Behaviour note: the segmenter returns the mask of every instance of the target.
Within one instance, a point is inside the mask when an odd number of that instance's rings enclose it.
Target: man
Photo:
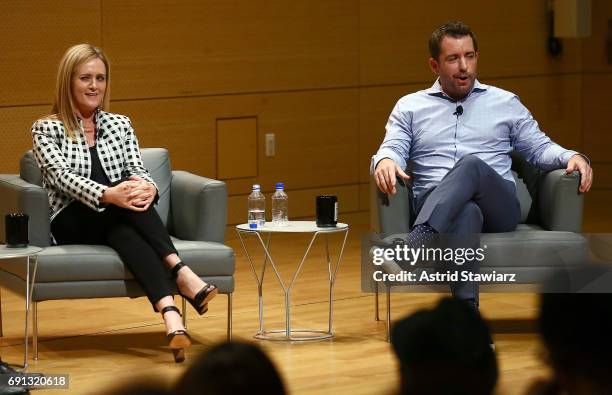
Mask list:
[[[395,194],[396,176],[408,181],[411,177],[404,172],[408,158],[412,161],[414,206],[417,216],[412,231],[404,240],[411,247],[421,247],[423,240],[436,233],[465,234],[487,232],[506,232],[514,230],[520,218],[520,208],[511,171],[510,151],[516,150],[531,163],[545,170],[565,167],[568,174],[578,170],[581,174],[580,192],[588,192],[594,175],[587,159],[574,151],[567,150],[551,141],[539,128],[538,124],[514,94],[495,87],[482,84],[476,79],[478,54],[476,37],[467,25],[460,22],[448,22],[433,33],[429,41],[430,68],[438,77],[431,88],[405,96],[398,101],[388,120],[385,139],[372,161],[371,168],[379,188],[384,193]],[[478,308],[478,284],[471,282],[451,283],[451,290],[456,297],[466,300],[476,309]],[[475,260],[463,265],[462,270],[479,271]]]

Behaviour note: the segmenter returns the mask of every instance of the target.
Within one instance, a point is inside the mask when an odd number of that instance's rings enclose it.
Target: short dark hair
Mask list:
[[[612,294],[606,293],[592,293],[564,294],[547,293],[541,295],[539,322],[539,327],[544,343],[547,347],[550,361],[554,370],[560,376],[566,376],[581,377],[591,382],[595,388],[609,388],[612,383],[612,379],[609,372],[612,367],[609,356],[612,352],[612,340],[610,336],[612,332]],[[582,268],[579,272],[585,278],[593,278],[593,274],[598,268]],[[609,268],[605,268],[602,276],[609,273]]]
[[[433,310],[420,310],[396,323],[391,332],[391,341],[393,349],[400,363],[401,394],[471,394],[488,395],[493,393],[498,377],[498,369],[495,355],[490,346],[490,333],[487,324],[467,302],[455,298],[445,297]],[[439,375],[442,370],[444,375]]]
[[[255,344],[233,341],[218,344],[201,354],[187,370],[175,387],[175,393],[187,395],[215,395],[260,393],[272,395],[286,395],[282,379],[273,363],[265,353]]]
[[[429,51],[432,58],[438,59],[440,52],[440,46],[441,42],[445,36],[450,36],[455,38],[459,38],[468,35],[472,38],[474,50],[478,50],[476,37],[468,25],[460,21],[449,21],[434,31],[431,36],[428,43]]]

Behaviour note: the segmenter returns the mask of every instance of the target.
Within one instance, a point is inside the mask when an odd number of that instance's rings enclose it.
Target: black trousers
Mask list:
[[[174,294],[168,283],[168,273],[163,263],[163,258],[172,253],[177,253],[164,225],[152,205],[145,212],[139,212],[110,205],[102,212],[95,211],[78,201],[74,201],[54,218],[51,224],[51,231],[58,244],[101,244],[109,246],[115,250],[132,273],[137,282],[141,285],[152,305],[164,297]]]
[[[447,173],[438,186],[434,187],[415,199],[415,210],[418,214],[414,225],[427,223],[440,233],[459,235],[466,235],[467,237],[454,237],[448,238],[453,245],[446,246],[452,248],[467,247],[476,249],[480,245],[478,234],[485,233],[509,232],[515,229],[520,219],[520,204],[516,196],[515,184],[503,178],[485,162],[473,155],[467,155],[458,161],[452,169]],[[451,291],[457,298],[478,300],[479,292],[478,283],[470,281],[451,282]],[[479,261],[471,260],[456,268],[478,274],[480,268]]]

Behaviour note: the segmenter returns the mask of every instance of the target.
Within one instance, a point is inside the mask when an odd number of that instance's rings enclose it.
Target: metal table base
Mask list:
[[[315,231],[288,285],[282,279],[270,252],[270,243],[272,232],[268,233],[265,242],[258,230],[246,230],[236,228],[241,244],[246,255],[258,286],[259,318],[259,329],[254,338],[263,340],[304,341],[329,339],[333,337],[333,290],[337,274],[346,242],[349,228],[347,226],[339,229],[328,228]],[[329,317],[327,330],[311,329],[292,329],[291,324],[291,293],[293,286],[316,239],[322,233],[325,238],[325,244],[329,286]],[[285,300],[285,329],[265,330],[264,325],[263,283],[268,260],[283,291]],[[243,239],[247,235],[255,235],[259,241],[265,253],[261,273],[258,275],[255,265]],[[329,251],[329,242],[328,237],[330,233],[339,233],[344,232],[341,248],[336,263],[332,264]]]
[[[2,246],[2,250],[0,256],[1,259],[17,258],[26,258],[26,276],[25,280],[26,284],[25,297],[25,321],[24,344],[24,359],[23,364],[18,371],[22,372],[26,371],[28,367],[29,329],[29,321],[30,309],[34,286],[38,260],[37,254],[42,250],[40,248],[36,247],[17,248],[13,249]],[[31,269],[32,260],[34,262]]]

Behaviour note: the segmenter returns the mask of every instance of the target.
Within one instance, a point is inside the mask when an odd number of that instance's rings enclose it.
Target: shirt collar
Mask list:
[[[429,95],[440,97],[454,102],[455,100],[448,96],[443,90],[440,83],[438,78],[433,84],[430,88],[426,89],[425,92]],[[487,90],[488,86],[480,83],[478,79],[476,79],[473,88],[463,100],[464,100],[472,94],[472,92],[482,92]]]

